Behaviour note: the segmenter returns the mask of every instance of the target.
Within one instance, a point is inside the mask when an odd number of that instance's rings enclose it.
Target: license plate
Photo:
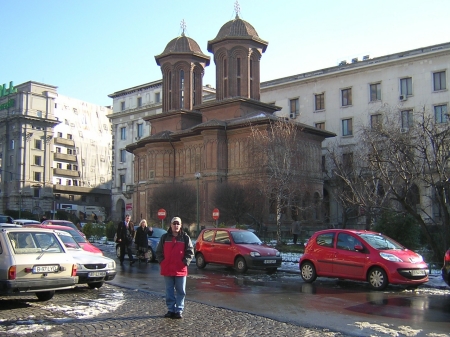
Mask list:
[[[422,276],[426,274],[425,271],[426,270],[412,270],[411,273],[413,276]]]
[[[272,264],[276,263],[276,260],[264,260],[264,264]]]
[[[102,277],[106,276],[106,272],[89,272],[88,275],[88,277]]]
[[[46,266],[34,266],[32,270],[32,273],[55,273],[59,271],[59,265],[48,265]]]

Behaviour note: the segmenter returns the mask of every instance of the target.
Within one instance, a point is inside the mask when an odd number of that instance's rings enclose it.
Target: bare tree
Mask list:
[[[320,169],[318,160],[315,166],[311,161],[311,156],[308,138],[304,134],[300,125],[296,123],[282,119],[275,121],[271,121],[269,125],[252,126],[252,158],[259,189],[265,193],[269,198],[275,212],[276,222],[276,230],[277,244],[281,244],[282,215],[290,208],[300,208],[300,203],[294,203],[294,200],[299,200],[299,195],[302,195],[311,177],[310,173],[315,169],[316,175]]]
[[[225,183],[220,185],[215,194],[215,205],[220,209],[221,213],[221,219],[225,222],[232,221],[236,224],[240,223],[244,217],[250,210],[251,205],[247,203],[246,193],[246,189],[242,185],[235,183]]]
[[[333,171],[348,192],[343,194],[342,202],[355,203],[366,209],[383,209],[410,214],[420,225],[430,247],[435,255],[435,259],[443,256],[448,244],[450,219],[448,206],[449,186],[450,131],[447,123],[436,123],[435,116],[424,110],[414,114],[410,111],[395,111],[384,111],[384,121],[377,126],[363,127],[358,137],[358,146],[353,147],[352,152],[359,159],[354,162],[349,174],[339,166],[338,156],[331,156],[333,164]]]

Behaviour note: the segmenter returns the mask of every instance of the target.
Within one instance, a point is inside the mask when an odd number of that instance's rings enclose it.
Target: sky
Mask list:
[[[205,54],[211,57],[211,64],[206,68],[203,83],[216,87],[213,55],[207,51],[207,43],[215,38],[221,27],[227,22],[235,18],[235,0],[211,0],[207,1],[189,0],[41,0],[0,0],[0,12],[2,27],[1,39],[0,84],[12,82],[16,85],[29,81],[34,81],[56,86],[60,94],[99,105],[112,105],[112,99],[107,96],[118,91],[161,79],[161,71],[155,60],[154,56],[162,53],[169,41],[181,35],[181,23],[183,19],[186,24],[185,35],[195,40]],[[450,31],[447,24],[450,7],[450,0],[377,0],[373,1],[353,0],[239,0],[239,16],[255,28],[260,38],[268,42],[268,47],[261,59],[261,82],[335,66],[341,61],[366,56],[375,57],[443,43],[450,42]]]

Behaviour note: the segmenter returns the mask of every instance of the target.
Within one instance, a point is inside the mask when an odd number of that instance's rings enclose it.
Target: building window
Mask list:
[[[382,115],[380,114],[374,114],[376,115],[371,115],[370,118],[371,128],[373,129],[381,127],[382,123],[381,119]]]
[[[40,188],[34,188],[33,195],[34,198],[40,198]]]
[[[121,138],[119,139],[123,140],[126,140],[126,127],[121,127],[120,130]]]
[[[73,180],[73,186],[78,186],[78,180]]]
[[[9,157],[9,166],[13,166],[14,164],[14,157],[15,156],[11,155]]]
[[[42,149],[42,140],[38,139],[35,139],[35,149],[40,149],[38,150]]]
[[[67,134],[67,139],[72,140],[73,138],[72,134]]]
[[[352,93],[351,88],[346,88],[348,89],[342,89],[341,92],[341,106],[348,106],[352,105]]]
[[[56,147],[56,153],[61,153],[61,147]]]
[[[412,110],[403,110],[405,111],[401,111],[401,126],[403,129],[407,129],[413,126],[413,114]]]
[[[34,181],[39,181],[37,182],[41,181],[41,172],[33,172],[33,175]]]
[[[15,140],[11,140],[10,143],[10,150],[14,150],[15,146]]]
[[[125,109],[125,101],[121,101],[123,102],[120,102],[121,107],[121,111],[124,111]]]
[[[137,107],[142,107],[142,97],[137,97]]]
[[[70,155],[74,154],[74,152],[73,154],[74,150],[67,148],[67,154],[71,154]]]
[[[438,123],[447,123],[448,121],[448,114],[447,105],[437,105],[439,106],[434,106],[435,122]]]
[[[144,137],[143,136],[143,123],[139,123],[138,125],[137,123],[137,136],[140,138]]]
[[[67,186],[71,186],[72,185],[72,181],[70,179],[66,179],[66,184]]]
[[[57,163],[56,166],[56,168],[61,169],[62,169],[62,163]]]
[[[37,112],[37,116],[38,118],[42,118],[42,111],[38,110]]]
[[[120,152],[120,161],[121,163],[125,163],[126,161],[126,151],[125,149],[121,149]]]
[[[160,93],[158,92],[157,94],[156,92],[154,98],[155,102],[155,103],[159,103],[160,101]]]
[[[74,201],[74,195],[69,195],[69,199],[70,201]]]
[[[373,84],[370,84],[370,102],[382,100],[381,99],[381,83],[377,83]]]
[[[61,178],[56,178],[56,183],[57,185],[61,185]]]
[[[342,135],[344,136],[348,136],[352,135],[352,119],[345,119],[343,120],[342,121]]]
[[[81,197],[81,201],[84,202],[88,201],[87,200],[87,199],[86,195],[82,195]]]
[[[67,164],[66,167],[67,170],[71,170],[72,169],[72,165],[71,164]]]
[[[410,77],[406,78],[400,79],[400,94],[405,96],[412,95],[412,79],[413,78]]]
[[[40,156],[34,156],[34,164],[38,166],[41,166],[41,161],[42,157]]]
[[[325,122],[321,122],[319,123],[315,123],[315,127],[322,130],[325,130]]]
[[[78,165],[73,165],[72,168],[74,171],[78,171]]]
[[[119,175],[119,185],[120,183],[119,187],[122,188],[122,186],[126,183],[125,179],[125,175],[124,174],[120,174],[122,175]]]
[[[57,137],[62,138],[63,136],[62,132],[58,132],[57,135]]]
[[[290,117],[291,119],[295,119],[299,114],[299,99],[297,98],[295,99],[291,99],[290,102]]]
[[[325,108],[324,101],[324,93],[320,94],[316,94],[315,97],[315,111],[322,110],[326,109]]]
[[[446,72],[444,71],[439,72],[433,73],[433,75],[434,91],[446,90]]]

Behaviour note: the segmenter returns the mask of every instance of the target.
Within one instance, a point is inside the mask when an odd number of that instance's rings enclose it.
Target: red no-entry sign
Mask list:
[[[212,216],[214,220],[218,220],[219,216],[219,209],[215,208],[212,213]]]
[[[157,214],[159,219],[162,220],[166,218],[166,210],[164,209],[159,209]]]

